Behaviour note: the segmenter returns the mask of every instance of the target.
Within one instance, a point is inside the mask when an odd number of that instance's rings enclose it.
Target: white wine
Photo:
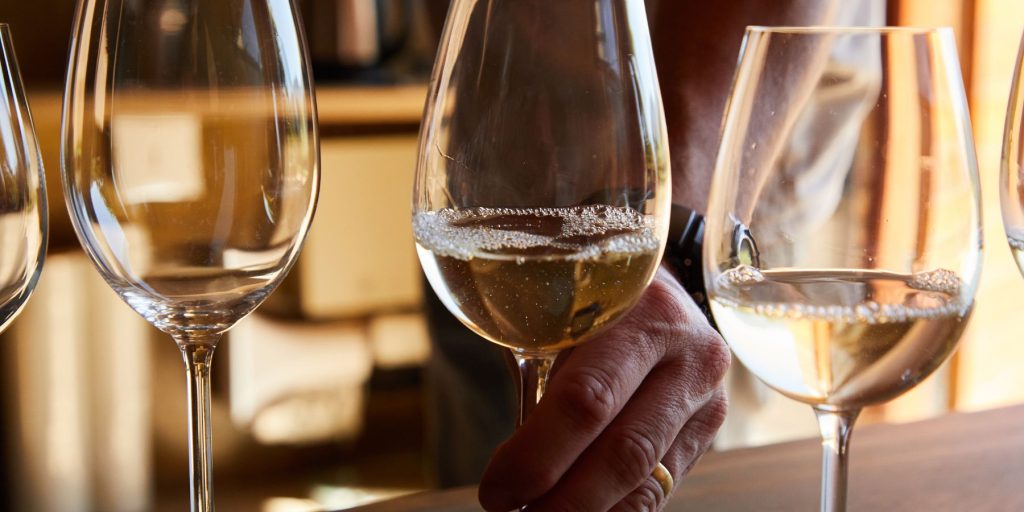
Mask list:
[[[712,293],[711,309],[722,333],[740,361],[771,387],[801,402],[844,408],[854,408],[889,400],[920,382],[948,357],[964,328],[972,304],[961,302],[961,280],[949,270],[909,275],[877,271],[834,270],[806,271],[777,270],[765,271],[743,266],[722,273]]]
[[[531,353],[552,352],[578,344],[629,310],[651,280],[659,262],[661,245],[653,230],[653,219],[629,208],[595,205],[581,207],[516,209],[490,208],[451,209],[417,214],[413,223],[419,255],[428,279],[447,307],[462,321],[488,340],[519,351]]]

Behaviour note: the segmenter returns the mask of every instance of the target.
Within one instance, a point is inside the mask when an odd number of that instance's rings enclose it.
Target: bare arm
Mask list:
[[[729,0],[725,2],[711,2],[687,0],[664,0],[659,2],[651,21],[654,47],[668,123],[673,171],[673,201],[701,212],[705,211],[723,115],[745,27],[749,25],[818,25],[831,23],[839,0]]]

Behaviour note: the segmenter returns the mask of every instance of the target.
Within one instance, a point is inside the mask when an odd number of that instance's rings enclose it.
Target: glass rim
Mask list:
[[[12,35],[9,23],[0,22],[0,61],[10,57],[9,53],[13,53],[13,46]]]
[[[900,33],[918,35],[940,34],[950,32],[952,28],[947,26],[933,27],[889,26],[880,26],[876,27],[866,26],[829,26],[825,25],[793,26],[748,25],[745,32],[770,34],[774,33],[785,34],[811,34],[815,35],[836,34],[877,34]]]

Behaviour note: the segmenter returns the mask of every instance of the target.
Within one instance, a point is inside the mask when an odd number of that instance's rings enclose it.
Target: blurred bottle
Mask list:
[[[341,81],[371,83],[391,83],[425,79],[436,48],[436,31],[425,14],[423,2],[410,0],[299,0],[316,77],[320,81]]]

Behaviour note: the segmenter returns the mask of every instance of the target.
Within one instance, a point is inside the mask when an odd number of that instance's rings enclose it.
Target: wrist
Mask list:
[[[663,262],[707,318],[711,326],[717,330],[717,326],[712,316],[703,271],[703,249],[705,226],[705,220],[703,216],[684,206],[672,204],[669,232]],[[741,223],[736,222],[732,232],[732,247],[729,254],[730,266],[745,265],[760,267],[760,253],[749,229]]]
[[[680,205],[672,204],[669,232],[663,259],[663,263],[670,271],[695,303],[701,310],[713,328],[717,329],[711,313],[703,276],[702,252],[704,229],[704,217],[695,211]]]

